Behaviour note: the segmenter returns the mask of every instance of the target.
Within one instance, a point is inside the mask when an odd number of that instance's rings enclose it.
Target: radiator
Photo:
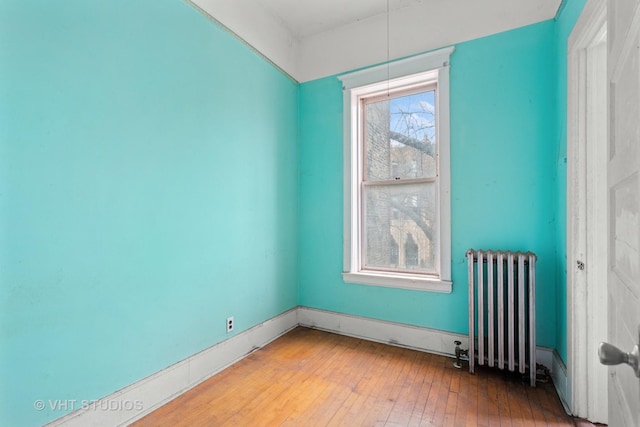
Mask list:
[[[469,249],[466,254],[468,263],[469,297],[469,372],[474,373],[477,351],[477,364],[512,371],[517,370],[524,375],[528,368],[531,387],[535,387],[536,381],[535,293],[535,271],[536,255],[530,252],[486,251]]]

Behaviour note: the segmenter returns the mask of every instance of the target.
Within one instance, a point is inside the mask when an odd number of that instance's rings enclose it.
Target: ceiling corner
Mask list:
[[[211,18],[297,82],[304,82],[451,45],[555,18],[564,0],[484,0],[478,3],[465,0],[407,0],[399,3],[401,7],[391,8],[388,21],[384,0],[379,0],[380,4],[367,0],[350,0],[347,4],[340,0],[327,0],[302,4],[297,0],[186,0]]]
[[[298,82],[297,61],[299,46],[299,41],[282,22],[260,4],[251,0],[238,1],[234,0],[185,0],[226,31],[243,42],[258,54],[278,68],[294,80]]]

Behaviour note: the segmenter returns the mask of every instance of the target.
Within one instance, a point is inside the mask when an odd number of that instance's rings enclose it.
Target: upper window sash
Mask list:
[[[369,105],[379,102],[427,92],[432,92],[436,93],[434,106],[437,106],[438,99],[437,94],[437,75],[431,72],[423,74],[428,74],[428,79],[420,84],[409,88],[404,87],[400,90],[385,90],[383,94],[377,94],[372,96],[368,94],[358,97],[358,116],[357,121],[362,126],[361,130],[362,134],[358,134],[358,143],[362,145],[361,161],[363,165],[362,176],[357,177],[364,185],[373,183],[384,184],[384,180],[371,177],[367,172],[366,152],[368,148],[366,144],[367,137],[366,120],[366,110]],[[438,172],[438,163],[436,160],[434,174],[421,176],[422,177],[403,178],[399,180],[389,177],[388,180],[393,181],[386,184],[406,184],[412,182],[419,182],[436,181]],[[436,133],[436,152],[437,150],[437,131]],[[435,119],[437,124],[438,120],[436,115]],[[436,156],[435,151],[432,155]]]

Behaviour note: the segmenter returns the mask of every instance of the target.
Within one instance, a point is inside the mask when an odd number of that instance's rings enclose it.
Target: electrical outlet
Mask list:
[[[234,318],[233,316],[226,318],[226,329],[227,333],[229,333],[233,331],[234,327]]]

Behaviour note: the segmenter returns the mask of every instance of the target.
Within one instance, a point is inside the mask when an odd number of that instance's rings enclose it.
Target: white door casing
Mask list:
[[[599,363],[597,352],[591,350],[600,342],[606,340],[607,330],[606,297],[607,245],[607,188],[606,184],[607,148],[607,79],[606,2],[602,0],[589,0],[569,37],[568,54],[568,87],[567,150],[568,160],[567,183],[567,236],[568,370],[568,384],[567,403],[572,414],[594,422],[607,423],[607,369]]]
[[[640,309],[640,0],[610,0],[608,4],[607,30],[608,38],[609,124],[608,165],[608,281],[608,342],[625,352],[631,351],[639,341]],[[609,367],[609,426],[640,426],[640,381],[626,364]]]

